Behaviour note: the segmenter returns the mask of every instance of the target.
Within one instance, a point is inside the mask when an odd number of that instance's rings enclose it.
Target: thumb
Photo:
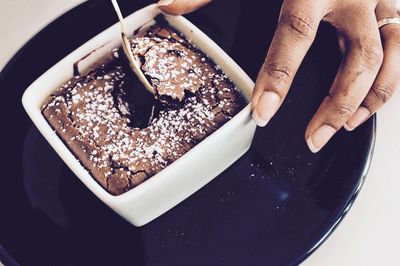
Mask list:
[[[160,0],[158,3],[158,7],[164,12],[174,15],[179,15],[189,13],[194,11],[211,2],[211,0]]]

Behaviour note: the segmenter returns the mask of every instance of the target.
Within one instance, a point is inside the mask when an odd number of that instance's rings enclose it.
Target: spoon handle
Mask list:
[[[142,71],[139,64],[135,58],[131,48],[131,45],[129,40],[126,34],[124,20],[119,6],[117,0],[111,0],[111,1],[116,12],[120,23],[121,29],[122,46],[124,51],[124,53],[128,60],[130,64],[130,66],[132,70],[145,87],[148,90],[155,95],[155,91],[152,85],[151,85]]]

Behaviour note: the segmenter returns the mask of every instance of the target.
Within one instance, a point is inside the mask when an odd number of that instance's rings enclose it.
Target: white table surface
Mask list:
[[[379,114],[378,121],[378,130],[376,148],[369,175],[356,201],[348,214],[339,226],[323,245],[304,262],[302,266],[348,266],[358,265],[363,266],[389,266],[400,265],[400,145],[400,91],[394,97]],[[2,39],[0,49],[0,69],[25,42],[52,20],[69,9],[84,1],[81,0],[0,0],[0,35]]]

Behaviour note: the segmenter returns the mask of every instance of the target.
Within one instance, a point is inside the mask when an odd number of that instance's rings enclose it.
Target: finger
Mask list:
[[[286,96],[295,75],[305,55],[309,49],[315,37],[319,23],[324,15],[322,1],[292,0],[286,0],[283,4],[277,28],[266,58],[264,63],[258,75],[253,93],[252,100],[253,120],[260,126],[265,126],[277,111]]]
[[[317,112],[312,119],[306,130],[306,138],[308,146],[312,152],[318,152],[347,121],[354,113],[360,105],[367,94],[373,83],[381,65],[383,58],[383,52],[376,20],[374,13],[374,7],[369,8],[357,7],[352,7],[347,10],[341,12],[341,16],[342,20],[338,23],[340,29],[346,34],[348,44],[345,45],[348,49],[328,96],[324,100]],[[342,18],[348,18],[352,21],[346,21]]]
[[[400,25],[396,24],[390,24],[382,27],[380,31],[384,50],[384,61],[376,79],[371,89],[361,105],[357,110],[355,114],[346,123],[345,128],[350,131],[355,129],[381,108],[391,97],[400,84]],[[386,5],[384,1],[376,8],[376,13],[378,21],[383,18],[392,17],[400,17],[395,10],[394,5]]]
[[[158,3],[158,7],[164,12],[171,14],[176,15],[186,14],[194,11],[211,2],[211,0],[160,0]]]

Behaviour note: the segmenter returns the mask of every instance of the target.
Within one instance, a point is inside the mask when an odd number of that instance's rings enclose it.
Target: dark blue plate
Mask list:
[[[323,151],[315,155],[309,152],[304,141],[304,133],[307,123],[328,90],[341,59],[334,29],[322,23],[316,41],[305,59],[288,97],[278,114],[266,128],[258,130],[250,151],[212,182],[166,214],[142,228],[135,228],[121,218],[94,196],[70,171],[34,127],[23,109],[20,101],[23,91],[41,74],[84,42],[115,22],[116,17],[108,0],[87,2],[70,11],[46,27],[20,50],[0,74],[0,86],[3,100],[1,105],[3,153],[0,192],[1,216],[0,242],[5,249],[0,248],[1,259],[10,263],[12,258],[24,265],[264,265],[291,265],[300,263],[329,235],[350,207],[364,180],[370,161],[374,142],[375,117],[353,133],[339,132]],[[245,1],[220,0],[187,17],[221,45],[254,80],[263,61],[275,28],[280,4],[272,0],[268,9],[262,6],[264,1]],[[150,3],[133,0],[120,1],[126,15]],[[5,257],[6,249],[11,257]]]

